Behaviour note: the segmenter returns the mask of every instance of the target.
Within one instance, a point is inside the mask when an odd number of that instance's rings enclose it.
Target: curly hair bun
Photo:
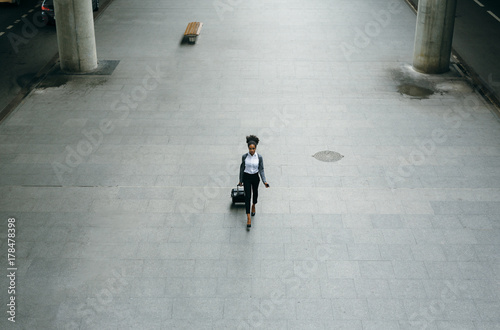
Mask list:
[[[257,146],[259,142],[259,138],[257,136],[253,135],[248,135],[250,136],[246,136],[246,140],[247,144],[253,141]]]

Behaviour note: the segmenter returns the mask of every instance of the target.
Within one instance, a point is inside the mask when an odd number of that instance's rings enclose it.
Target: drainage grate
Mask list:
[[[81,73],[65,73],[65,72],[61,70],[60,65],[58,66],[52,74],[57,75],[78,75],[83,76],[88,75],[92,76],[93,75],[112,75],[112,74],[120,62],[120,60],[99,60],[98,63],[98,68],[93,71],[89,72]]]
[[[338,153],[333,151],[325,150],[326,151],[321,151],[314,154],[313,157],[317,159],[318,160],[325,162],[335,162],[341,160],[344,156]]]

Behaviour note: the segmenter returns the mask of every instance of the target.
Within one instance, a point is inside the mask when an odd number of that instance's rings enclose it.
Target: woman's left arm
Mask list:
[[[268,185],[265,174],[264,167],[263,157],[260,154],[259,156],[259,172],[260,176],[266,187],[267,188],[269,187],[269,183]]]

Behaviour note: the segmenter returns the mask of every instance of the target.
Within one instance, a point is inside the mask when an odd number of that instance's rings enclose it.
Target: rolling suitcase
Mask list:
[[[243,203],[245,202],[245,198],[244,187],[242,186],[237,186],[237,187],[232,189],[231,192],[232,202],[233,204],[238,203]]]

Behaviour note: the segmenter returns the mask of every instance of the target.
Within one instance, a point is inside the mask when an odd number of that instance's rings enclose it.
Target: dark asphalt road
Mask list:
[[[55,28],[50,26],[46,27],[41,21],[40,0],[24,0],[20,7],[6,4],[1,4],[0,9],[0,109],[4,108],[36,74],[57,52],[57,41]]]
[[[458,0],[453,46],[455,50],[467,64],[478,76],[481,82],[496,94],[497,99],[500,99],[500,3],[496,0]]]

